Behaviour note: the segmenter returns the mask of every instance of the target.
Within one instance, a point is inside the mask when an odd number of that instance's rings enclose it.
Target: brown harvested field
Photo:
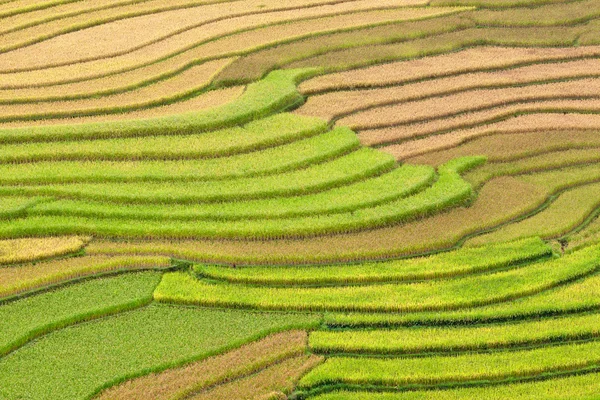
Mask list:
[[[337,54],[342,49],[366,48],[377,47],[382,43],[395,42],[397,47],[405,47],[405,40],[409,44],[415,43],[414,39],[464,29],[473,26],[473,22],[461,16],[461,12],[417,21],[407,21],[395,24],[358,29],[346,32],[340,32],[317,37],[308,38],[270,48],[263,49],[243,56],[222,72],[218,79],[219,82],[240,81],[250,81],[258,79],[271,69],[284,67],[291,68],[318,67],[317,64],[304,64],[300,61],[323,54],[333,53]]]
[[[515,12],[517,10],[495,10],[486,9],[478,10],[475,16],[475,20],[482,25],[519,26],[535,24],[539,25],[566,24],[572,21],[585,20],[593,18],[600,10],[600,4],[595,0],[579,0],[572,2],[566,2],[555,4],[545,4],[539,7],[523,8]]]
[[[11,122],[0,124],[0,128],[13,127],[17,127],[37,125],[74,124],[93,122],[151,118],[173,114],[196,111],[207,108],[214,107],[231,102],[242,94],[245,89],[243,86],[235,86],[231,88],[212,90],[186,100],[166,105],[128,112],[118,112],[111,114],[103,114],[91,116],[79,117],[74,117]]]
[[[7,13],[14,13],[19,11],[20,9],[37,5],[40,1],[32,0],[10,0],[1,2],[0,11],[3,15]]]
[[[454,94],[407,102],[383,107],[379,107],[355,113],[338,120],[337,123],[357,130],[370,129],[395,125],[403,125],[451,117],[466,113],[520,103],[539,101],[566,99],[581,99],[597,97],[600,92],[600,79],[579,79],[564,82],[537,84],[515,87],[484,89],[469,90]]]
[[[494,108],[487,110],[460,114],[454,117],[436,119],[430,122],[422,122],[380,129],[364,130],[359,132],[359,138],[364,145],[380,145],[392,143],[389,147],[390,151],[402,151],[403,144],[392,144],[430,136],[432,140],[438,140],[442,141],[436,149],[449,146],[443,137],[447,134],[460,136],[461,140],[451,145],[464,141],[469,136],[464,132],[472,128],[476,132],[485,132],[491,130],[490,125],[498,122],[502,122],[524,114],[537,114],[541,116],[547,114],[588,114],[594,116],[600,109],[600,101],[596,99],[587,100],[557,100],[537,101]],[[426,152],[429,146],[420,146],[418,150],[402,156],[406,157]],[[558,128],[562,129],[579,128],[575,126],[562,124]],[[429,142],[430,146],[439,142]],[[595,125],[593,120],[588,125]],[[520,130],[531,130],[524,128]]]
[[[408,160],[430,152],[439,152],[450,149],[474,138],[503,133],[534,132],[546,132],[554,130],[589,130],[600,129],[600,115],[589,114],[559,113],[547,113],[521,115],[497,122],[470,129],[458,130],[441,135],[436,135],[395,145],[386,146],[380,149],[393,155],[398,159]],[[376,139],[376,134],[381,137],[397,135],[399,131],[404,132],[403,128],[398,127],[362,132],[366,135],[361,140],[364,144]],[[367,136],[367,132],[373,136]]]
[[[478,186],[495,177],[503,175],[517,175],[535,172],[544,171],[579,165],[594,164],[600,162],[600,148],[596,148],[572,149],[549,152],[531,156],[507,162],[488,163],[477,169],[471,172],[467,172],[465,176],[467,180],[476,186]]]
[[[535,27],[529,28],[472,28],[474,24],[461,30],[453,29],[449,32],[401,43],[385,44],[356,47],[348,49],[344,49],[284,64],[286,68],[295,68],[319,66],[331,72],[363,67],[380,63],[419,58],[427,55],[431,56],[455,51],[466,48],[484,45],[528,47],[557,47],[570,46],[585,28],[584,26]],[[223,73],[235,68],[241,72],[249,66],[244,65],[246,58],[241,58]],[[281,55],[285,54],[285,49],[281,49]]]
[[[553,130],[535,131],[514,133],[496,132],[489,136],[478,137],[469,140],[457,146],[442,150],[430,152],[422,155],[404,159],[405,162],[416,164],[425,164],[437,166],[457,157],[476,155],[484,155],[492,162],[508,161],[527,156],[551,151],[566,150],[570,148],[600,147],[600,124],[597,130],[563,131]]]
[[[307,372],[323,361],[324,357],[312,355],[303,355],[285,360],[275,365],[270,366],[260,371],[253,375],[220,385],[211,389],[199,393],[189,398],[191,400],[228,400],[232,399],[247,400],[262,399],[266,400],[283,399],[287,399],[286,394],[289,394],[294,388],[297,381]]]
[[[247,242],[225,241],[129,242],[120,242],[98,241],[90,243],[87,249],[87,254],[159,254],[200,261],[214,261],[231,263],[280,264],[362,260],[366,258],[380,258],[421,253],[433,249],[446,248],[454,244],[466,235],[479,230],[489,228],[524,214],[536,208],[546,200],[548,193],[545,189],[512,177],[502,177],[491,180],[482,187],[475,202],[468,208],[459,208],[427,218],[402,225],[357,233],[295,240],[279,240]]]
[[[125,8],[128,1],[120,0],[96,0],[93,6],[85,2],[73,2],[57,5],[50,8],[27,12],[4,17],[2,28],[0,28],[0,34],[4,34],[15,30],[24,29],[27,27],[36,25],[58,18],[66,18],[70,16],[77,15],[90,14],[99,9]],[[142,0],[138,3],[138,7],[143,7],[149,0]],[[184,0],[189,3],[191,0]]]
[[[122,257],[87,256],[83,257],[68,258],[53,260],[31,264],[0,268],[0,298],[74,279],[101,273],[123,270],[133,270],[155,268],[165,268],[170,266],[170,259],[162,256],[137,257],[127,256]]]
[[[507,225],[498,230],[471,239],[464,245],[471,246],[483,245],[492,242],[502,242],[530,236],[539,236],[547,240],[560,237],[566,234],[581,225],[592,212],[600,206],[600,184],[596,183],[571,189],[563,193],[543,211],[527,219]]]
[[[223,354],[208,358],[182,367],[148,375],[124,382],[105,391],[96,397],[97,400],[119,400],[142,399],[165,400],[176,398],[184,398],[186,394],[248,374],[253,373],[275,362],[302,354],[307,348],[307,333],[303,331],[289,331],[272,335]]]
[[[189,30],[217,19],[228,18],[237,14],[250,14],[266,10],[259,5],[268,5],[271,9],[305,6],[306,2],[294,0],[284,7],[273,0],[261,1],[252,0],[240,2],[225,2],[200,5],[209,1],[196,2],[196,6],[182,9],[168,10],[156,13],[131,17],[67,33],[45,41],[0,55],[0,70],[7,70],[20,67],[37,68],[49,65],[74,62],[91,58],[106,57],[124,52],[140,46],[158,41],[181,32]],[[47,34],[46,26],[42,25],[24,31],[17,31],[10,35],[3,35],[8,44],[13,37],[18,40],[30,40]],[[59,22],[63,27],[78,24],[73,19]],[[90,15],[86,15],[82,21],[90,21]],[[114,18],[116,9],[111,12]],[[46,57],[38,57],[42,53]]]
[[[438,56],[426,57],[407,61],[393,62],[370,67],[323,75],[313,78],[302,83],[299,88],[303,94],[308,95],[315,93],[340,90],[395,85],[418,80],[438,78],[444,76],[469,73],[491,69],[507,68],[522,64],[535,63],[540,63],[584,57],[600,56],[600,47],[595,46],[567,48],[519,48],[483,46]],[[510,71],[495,71],[495,72],[510,75]],[[542,68],[542,66],[532,66],[532,68]],[[557,64],[555,66],[562,69],[561,65]],[[518,74],[512,78],[519,79]],[[522,67],[521,71],[528,69]]]
[[[76,1],[59,5],[49,8],[11,16],[3,18],[3,25],[0,29],[0,34],[9,38],[14,38],[12,42],[7,40],[5,46],[14,46],[27,40],[41,37],[52,37],[76,27],[100,23],[121,18],[130,18],[135,15],[157,12],[168,8],[187,7],[211,1],[209,0],[138,0],[133,3],[126,0],[96,0],[92,6],[87,2]],[[19,34],[10,36],[6,34],[19,31]],[[43,30],[38,29],[41,24]]]
[[[72,236],[64,237],[31,238],[4,240],[0,241],[0,264],[7,264],[27,262],[47,258],[63,255],[76,252],[80,250],[88,243],[90,239],[85,237]]]
[[[153,64],[126,72],[104,77],[75,82],[36,87],[18,88],[0,88],[0,102],[6,103],[40,101],[66,98],[74,96],[93,97],[104,94],[110,94],[135,90],[141,87],[168,79],[172,76],[176,76],[190,67],[198,64],[190,63],[183,57],[175,57],[168,62]],[[205,62],[199,65],[217,65],[221,62],[230,62],[233,58]]]
[[[182,53],[159,62],[165,65],[165,69],[170,69],[171,63],[180,62],[184,59],[189,63],[206,59],[208,50],[213,54],[225,57],[232,54],[222,54],[219,47],[222,42],[226,45],[236,44],[240,48],[240,44],[227,35],[222,40],[213,40],[199,45],[197,39],[200,35],[196,34],[188,38],[178,35],[153,46],[149,46],[122,57],[116,57],[110,60],[100,60],[77,64],[31,71],[8,73],[0,75],[0,88],[14,88],[27,87],[79,81],[123,72],[158,62],[155,53],[160,50],[155,46],[169,47],[172,42],[179,41],[179,46],[188,49]],[[466,20],[453,17],[455,19],[442,19],[448,25],[441,25],[436,19],[413,22],[414,26],[409,22],[397,29],[396,24],[379,26],[373,28],[363,29],[324,35],[292,42],[292,45],[298,45],[313,54],[315,45],[327,45],[347,46],[349,41],[358,40],[377,43],[389,36],[403,35],[407,37],[415,36],[418,24],[419,32],[432,32],[447,31],[453,29],[455,24],[464,25]],[[209,32],[220,26],[223,31],[230,32],[230,25],[235,25],[235,19],[230,19],[227,24],[217,22],[203,27],[203,32]],[[244,65],[244,70],[248,74],[259,74],[254,78],[259,78],[267,71],[259,64]],[[273,47],[271,42],[268,48],[257,52],[259,58],[265,58],[263,52],[281,52],[280,47],[284,45]],[[257,51],[254,47],[249,48],[241,46],[243,51],[252,53]],[[285,55],[295,54],[295,50],[291,52],[285,48]],[[238,35],[240,41],[246,37],[243,32]],[[244,16],[243,21],[247,22],[253,18]],[[220,76],[227,76],[229,70],[225,70]],[[261,29],[267,31],[276,27]],[[270,63],[268,55],[265,59]],[[239,70],[238,65],[233,70]],[[249,31],[247,35],[254,34]],[[190,45],[190,41],[196,44]],[[400,33],[394,32],[399,29]],[[258,15],[263,19],[266,17]]]
[[[124,20],[64,35],[30,46],[0,55],[0,70],[10,71],[20,65],[28,65],[28,69],[44,67],[44,70],[24,71],[4,74],[1,85],[10,84],[5,79],[12,81],[13,86],[17,82],[39,84],[52,78],[51,82],[72,79],[74,75],[82,78],[108,74],[151,63],[187,49],[194,49],[187,55],[192,60],[229,56],[233,53],[249,51],[259,45],[271,45],[286,39],[357,26],[381,23],[389,21],[420,18],[445,12],[450,9],[402,9],[395,10],[354,12],[333,17],[326,16],[359,9],[357,5],[341,3],[337,5],[303,8],[286,11],[276,11],[266,14],[252,14],[241,17],[222,18],[232,11],[222,9],[213,16],[205,7],[199,7],[207,24],[194,23],[199,27],[164,37],[160,40],[148,41],[144,31],[133,29],[127,24],[132,20]],[[96,42],[107,32],[88,32],[95,29],[107,29],[112,26],[115,30],[110,37],[119,38],[121,29],[146,41],[147,45],[109,54],[101,51],[104,47],[114,49],[116,44],[102,46],[77,42],[78,36],[89,40],[93,36]],[[397,0],[379,0],[364,3],[363,10],[391,4],[398,4]],[[251,2],[237,2],[234,4],[257,8],[255,0]],[[81,52],[68,52],[63,49],[74,47],[89,48]],[[162,14],[156,14],[133,19],[158,18]],[[189,18],[195,13],[184,13],[188,10],[177,10]],[[281,24],[263,28],[259,27],[269,24]],[[42,81],[42,71],[49,75]],[[132,42],[122,40],[126,45]],[[215,7],[225,7],[216,3]],[[301,4],[301,0],[294,0]]]
[[[114,74],[154,63],[162,57],[169,57],[160,63],[168,70],[170,65],[185,59],[187,63],[195,62],[209,58],[232,56],[224,53],[225,49],[237,52],[250,50],[260,44],[272,44],[290,35],[296,36],[333,29],[322,25],[326,20],[317,17],[328,10],[327,14],[331,13],[331,7],[321,7],[275,12],[264,15],[260,14],[222,20],[210,23],[193,30],[187,31],[156,43],[125,54],[121,56],[39,70],[0,74],[0,87],[28,87],[87,79]],[[339,28],[350,23],[364,24],[369,22],[357,14],[349,14],[345,17],[348,21],[343,25],[341,20],[337,23]],[[271,23],[279,23],[302,17],[307,19],[306,15],[313,16],[317,19],[259,28],[259,27]],[[234,31],[249,30],[232,36]],[[263,41],[255,43],[247,40],[257,40],[256,36]],[[393,0],[379,0],[384,3]],[[370,1],[369,8],[375,7]],[[408,10],[398,10],[405,14]],[[177,55],[175,51],[184,51]]]
[[[204,6],[135,17],[104,24],[61,35],[36,44],[17,49],[0,55],[0,71],[27,68],[32,69],[52,65],[75,62],[81,60],[103,57],[130,50],[138,46],[156,41],[168,35],[173,35],[179,30],[213,18],[213,14],[209,10],[210,6]],[[35,28],[28,29],[29,36],[20,31],[7,35],[9,41],[15,37],[20,39],[31,40],[46,33],[46,28],[42,25]],[[222,10],[217,15],[225,15]]]
[[[8,119],[13,118],[17,119],[27,117],[32,115],[62,113],[66,116],[72,116],[80,113],[93,112],[99,110],[116,110],[120,113],[132,109],[141,108],[157,104],[171,102],[178,99],[185,98],[186,94],[207,88],[215,75],[232,60],[230,59],[221,59],[195,66],[171,78],[129,92],[97,98],[66,101],[55,101],[8,105],[0,105],[0,114],[2,119]]]
[[[428,80],[389,87],[370,89],[341,90],[310,96],[305,104],[295,112],[302,114],[319,116],[329,120],[372,108],[418,100],[438,96],[444,96],[469,90],[499,87],[506,87],[529,84],[546,81],[600,76],[600,59],[594,58],[574,61],[563,61],[559,63],[544,63],[518,68],[488,72],[471,73],[448,77]]]
[[[291,23],[274,25],[222,38],[202,46],[203,57],[215,57],[225,54],[239,54],[243,52],[249,52],[262,47],[272,48],[275,44],[297,39],[314,36],[337,31],[342,31],[375,25],[386,25],[392,22],[407,21],[426,18],[439,15],[443,15],[455,10],[451,8],[410,8],[404,8],[366,11],[328,17],[314,18],[303,21],[301,20]],[[241,46],[240,42],[253,44],[252,48],[245,45]]]
[[[140,87],[161,79],[161,77],[176,74],[188,65],[186,59],[179,63],[175,62],[168,65],[173,69],[163,70],[163,65],[159,63],[137,69],[127,72],[78,82],[26,88],[0,88],[0,101],[4,103],[53,100],[75,96],[91,97],[108,93],[125,92],[131,90],[135,90]]]

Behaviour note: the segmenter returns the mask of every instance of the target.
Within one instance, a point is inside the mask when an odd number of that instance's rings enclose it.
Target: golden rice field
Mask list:
[[[258,399],[323,400],[600,399],[600,34],[600,0],[0,0],[0,400],[161,400]]]

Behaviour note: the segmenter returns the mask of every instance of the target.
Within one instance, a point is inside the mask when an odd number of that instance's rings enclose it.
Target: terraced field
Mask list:
[[[0,399],[165,399],[239,399],[390,400],[413,399],[595,399],[600,391],[600,4],[593,0],[0,0]]]

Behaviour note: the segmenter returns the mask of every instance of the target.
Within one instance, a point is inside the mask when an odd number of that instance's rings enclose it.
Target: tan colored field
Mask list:
[[[600,185],[596,183],[569,190],[561,194],[549,207],[538,214],[526,219],[506,226],[496,231],[485,234],[470,240],[465,244],[475,246],[493,242],[502,242],[535,235],[547,239],[557,238],[567,233],[584,222],[591,212],[600,206]]]
[[[166,11],[119,20],[65,34],[31,46],[0,55],[0,70],[8,70],[26,65],[30,68],[38,68],[42,66],[76,62],[81,60],[112,56],[149,44],[219,19],[228,18],[237,14],[250,14],[266,11],[265,8],[274,10],[292,7],[305,7],[311,3],[294,1],[282,7],[280,3],[272,0],[264,1],[251,0],[242,2],[227,2],[201,5],[209,1],[195,2],[199,6]],[[30,40],[39,35],[47,34],[46,27],[42,25],[36,28],[29,29],[24,39]],[[25,32],[15,32],[13,36],[22,39]],[[74,21],[61,21],[63,28],[68,22],[72,25]],[[90,15],[85,15],[86,21],[90,21]],[[317,5],[325,1],[318,1]],[[38,57],[43,53],[45,57]]]
[[[410,9],[384,12],[378,11],[359,13],[353,13],[335,18],[322,16],[360,8],[355,4],[351,6],[341,2],[339,6],[324,6],[298,9],[223,19],[216,16],[216,20],[145,46],[133,51],[122,52],[122,55],[113,54],[109,59],[102,59],[40,70],[10,73],[0,75],[0,86],[21,84],[31,86],[69,80],[102,76],[155,62],[160,59],[188,49],[194,49],[186,54],[189,60],[199,60],[215,57],[231,56],[233,52],[248,51],[260,45],[270,45],[290,38],[352,27],[396,20],[420,18],[434,14],[444,13],[446,9]],[[19,65],[42,66],[58,65],[68,63],[59,57],[60,51],[54,52],[47,49],[33,49],[41,46],[51,44],[61,49],[84,45],[73,40],[68,41],[71,35],[88,31],[83,30],[35,45],[0,55],[0,69],[7,71]],[[394,0],[379,0],[364,2],[363,9],[376,8],[378,4],[389,5]],[[65,60],[69,57],[70,62],[83,59],[85,55],[75,53],[62,56]],[[128,32],[136,32],[126,24],[120,27]],[[282,22],[289,22],[281,26],[259,27]],[[239,33],[234,37],[229,37],[235,32],[249,29],[252,31]],[[23,62],[28,57],[32,59],[32,63]],[[105,29],[113,23],[99,26]],[[228,14],[221,10],[221,17]],[[240,3],[250,6],[249,1]],[[90,38],[89,32],[82,37]],[[137,36],[146,37],[138,31]],[[129,20],[124,20],[115,23],[124,23]],[[40,58],[40,52],[46,56]],[[301,21],[307,18],[314,20]],[[209,13],[204,18],[208,20]],[[294,0],[301,4],[301,0]],[[113,33],[114,37],[120,36]]]
[[[0,241],[0,264],[7,264],[27,262],[52,257],[63,255],[76,252],[83,248],[91,239],[83,237],[71,236],[69,237],[31,238],[4,240]],[[1,273],[5,269],[0,269]]]
[[[397,42],[343,49],[288,63],[279,63],[287,68],[297,68],[319,66],[330,72],[334,72],[373,65],[379,63],[418,58],[452,52],[466,48],[484,45],[527,47],[563,47],[570,46],[582,32],[586,31],[585,25],[515,28],[475,28],[465,24],[465,29],[447,29],[445,34],[440,28],[440,34],[434,35],[430,34],[423,38],[404,42]],[[241,58],[223,73],[225,74],[237,68],[240,74],[246,67],[245,58]],[[439,23],[450,22],[450,17],[445,21],[440,18]],[[280,49],[281,53],[285,55],[286,49]],[[424,35],[414,35],[411,37],[423,37]],[[257,53],[254,57],[261,57]]]
[[[442,96],[469,90],[488,88],[523,85],[546,81],[569,79],[580,77],[600,76],[600,59],[594,58],[572,61],[563,61],[559,63],[544,62],[539,64],[500,71],[471,73],[404,84],[397,86],[368,89],[341,90],[310,96],[305,104],[295,112],[302,114],[319,116],[330,120],[342,116],[371,108],[402,103],[437,96]]]
[[[537,103],[554,109],[566,108],[570,110],[577,109],[582,110],[582,114],[568,112],[562,113],[536,113],[536,106],[518,107],[512,107],[506,111],[506,117],[499,113],[500,122],[488,124],[485,121],[493,121],[495,116],[499,115],[492,112],[480,112],[471,114],[471,121],[477,121],[478,117],[484,125],[470,129],[458,130],[443,134],[430,136],[397,144],[386,146],[380,149],[393,155],[398,159],[405,159],[429,152],[452,148],[472,138],[493,134],[497,132],[507,132],[546,131],[554,129],[571,130],[600,128],[600,116],[584,112],[588,110],[597,112],[599,103],[594,100],[586,101],[558,101]],[[392,137],[404,139],[406,134],[416,134],[424,136],[445,130],[451,130],[453,125],[458,129],[470,123],[469,118],[459,117],[432,123],[426,123],[413,126],[411,131],[405,127],[400,127],[369,131],[364,131],[359,135],[362,143],[376,143],[380,140],[385,141]],[[533,114],[516,116],[512,113],[520,112],[530,112]]]
[[[600,79],[582,79],[563,82],[539,84],[516,87],[470,90],[454,94],[419,100],[383,107],[379,107],[356,113],[338,120],[337,123],[358,130],[421,122],[445,118],[480,110],[487,110],[513,104],[566,98],[571,99],[581,99],[597,97],[600,92]]]
[[[21,9],[25,8],[34,7],[41,2],[34,0],[10,0],[2,3],[2,5],[0,8],[0,14],[5,15],[11,13],[18,13]]]
[[[266,264],[271,263],[297,263],[337,261],[342,260],[362,260],[368,257],[378,258],[419,253],[428,249],[449,247],[466,235],[478,230],[488,228],[509,220],[533,210],[544,202],[549,194],[545,189],[512,177],[503,177],[490,180],[480,191],[476,200],[471,207],[453,209],[447,212],[407,224],[357,233],[297,240],[280,240],[247,242],[225,241],[133,242],[118,242],[98,241],[90,243],[87,249],[88,254],[162,254],[192,260]]]
[[[418,156],[406,159],[405,162],[417,164],[427,164],[435,166],[442,164],[454,158],[473,155],[485,155],[489,162],[495,162],[508,161],[527,156],[551,151],[564,150],[571,148],[600,147],[600,136],[597,130],[563,131],[544,130],[515,133],[496,132],[488,136],[476,137],[454,147],[438,151],[434,151]]]
[[[0,297],[8,296],[78,278],[101,273],[122,270],[132,270],[154,268],[165,268],[171,265],[168,257],[133,257],[129,256],[123,257],[101,257],[79,257],[54,260],[32,264],[0,268]],[[35,247],[38,249],[43,247]]]
[[[3,24],[0,30],[0,34],[5,34],[15,30],[26,29],[26,27],[37,25],[58,18],[65,18],[76,15],[90,14],[99,9],[124,8],[129,1],[125,0],[96,0],[93,6],[85,2],[74,2],[57,5],[49,8],[3,17]],[[143,7],[148,0],[141,0],[137,3],[137,7]]]
[[[399,47],[412,47],[415,38],[436,36],[441,33],[462,30],[473,25],[473,22],[461,16],[464,10],[460,8],[449,14],[415,21],[406,21],[394,24],[389,24],[342,32],[338,32],[322,36],[306,38],[274,47],[265,48],[243,56],[223,71],[218,78],[218,82],[243,81],[253,81],[263,76],[265,72],[275,68],[290,68],[321,67],[317,64],[313,64],[309,61],[323,54],[336,54],[344,49],[361,49],[377,47],[382,43],[394,42]],[[348,60],[344,60],[343,70],[348,64]],[[396,59],[406,58],[399,55]],[[326,69],[327,73],[335,71]],[[418,56],[412,53],[412,57]]]
[[[0,33],[7,38],[3,48],[18,46],[27,43],[32,40],[38,40],[55,36],[82,27],[123,18],[131,18],[132,16],[158,12],[169,8],[188,7],[209,2],[209,0],[96,0],[93,5],[88,2],[75,1],[40,10],[3,18],[3,25],[0,29]]]
[[[436,135],[457,130],[464,130],[472,128],[484,128],[489,124],[510,119],[523,114],[556,114],[562,112],[566,114],[573,113],[589,113],[594,114],[598,109],[598,100],[592,98],[584,100],[551,100],[526,102],[505,106],[494,107],[488,110],[467,112],[461,113],[456,116],[440,118],[425,122],[419,122],[379,129],[363,130],[358,133],[362,143],[366,145],[391,143],[420,138],[431,135]]]
[[[307,94],[344,89],[357,88],[364,88],[399,84],[423,79],[427,79],[490,69],[504,68],[522,64],[547,62],[551,60],[565,60],[581,57],[590,57],[600,55],[600,47],[548,48],[515,48],[483,46],[447,54],[429,57],[420,58],[413,60],[387,63],[370,67],[319,76],[302,83],[299,87],[303,94]],[[507,75],[511,72],[502,72]]]
[[[563,150],[548,152],[524,157],[513,161],[494,163],[488,163],[475,170],[465,173],[465,179],[477,187],[498,176],[517,175],[521,175],[535,172],[555,170],[572,166],[583,166],[600,162],[600,148],[594,147],[580,149],[574,148]],[[553,191],[552,181],[548,183],[538,185]],[[535,182],[531,178],[527,179],[524,175],[523,179],[528,182]],[[591,176],[595,179],[595,174]]]
[[[96,399],[101,400],[120,400],[141,399],[166,400],[186,397],[186,394],[248,374],[255,372],[266,366],[281,360],[302,354],[306,350],[307,333],[303,331],[290,331],[272,335],[223,354],[219,355],[175,369],[170,369],[160,373],[152,374],[125,382],[101,393]]]
[[[589,46],[596,45],[600,44],[600,23],[598,20],[590,21],[587,26],[587,30],[580,35],[578,39],[578,43],[583,46]]]
[[[265,369],[258,372],[256,374],[209,389],[189,398],[191,400],[226,400],[233,399],[248,400],[261,399],[266,400],[283,399],[287,399],[286,394],[292,391],[300,377],[323,361],[323,356],[309,355],[303,355],[285,360],[278,364],[270,366]]]
[[[114,75],[71,83],[59,84],[47,86],[24,88],[8,88],[0,89],[0,102],[6,103],[54,100],[58,100],[74,96],[95,97],[99,95],[135,90],[147,85],[162,81],[165,77],[175,76],[192,65],[184,57],[177,57],[164,64],[159,63],[135,69],[131,71]],[[216,65],[220,62],[232,59],[224,59],[207,62],[201,65]]]
[[[164,103],[183,98],[189,93],[205,89],[217,73],[231,61],[231,59],[221,59],[195,66],[171,78],[141,88],[130,92],[97,98],[80,100],[62,101],[54,101],[39,103],[32,103],[9,105],[0,105],[0,115],[4,118],[21,118],[33,115],[52,113],[63,113],[67,116],[100,110],[117,110],[122,113],[128,109],[141,108],[157,104]]]
[[[150,118],[180,113],[190,112],[221,105],[232,101],[243,93],[245,87],[241,86],[229,87],[231,88],[212,90],[186,100],[166,105],[139,110],[135,111],[82,117],[69,117],[53,119],[46,119],[30,121],[19,121],[0,124],[0,127],[16,127],[38,125],[72,124],[107,121]]]

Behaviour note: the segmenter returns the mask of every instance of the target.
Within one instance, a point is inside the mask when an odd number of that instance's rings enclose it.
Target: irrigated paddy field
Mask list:
[[[212,399],[305,400],[600,399],[600,0],[0,0],[0,400],[207,400]]]

